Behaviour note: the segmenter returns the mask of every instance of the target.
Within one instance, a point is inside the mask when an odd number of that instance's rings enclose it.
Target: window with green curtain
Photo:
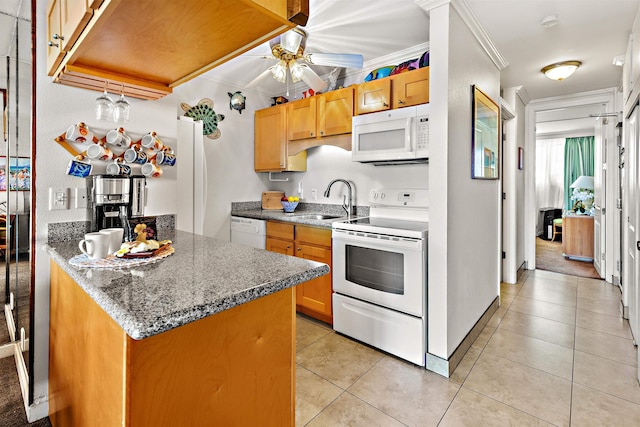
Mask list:
[[[564,209],[569,211],[572,207],[571,197],[572,193],[571,185],[580,175],[590,176],[594,176],[594,136],[567,138],[565,142],[564,195]]]

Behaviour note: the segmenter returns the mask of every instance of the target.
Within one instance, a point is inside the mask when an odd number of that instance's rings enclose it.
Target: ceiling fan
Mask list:
[[[287,82],[287,77],[289,73],[293,82],[303,81],[316,92],[322,91],[327,88],[327,84],[309,65],[319,65],[340,67],[363,68],[363,56],[359,54],[325,53],[304,53],[308,34],[300,28],[296,27],[269,41],[272,56],[262,56],[263,59],[277,60],[278,62],[260,74],[245,87],[250,88],[270,74],[276,80],[282,83]]]

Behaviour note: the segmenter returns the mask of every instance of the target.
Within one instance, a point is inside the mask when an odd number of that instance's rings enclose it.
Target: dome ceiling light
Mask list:
[[[548,65],[542,68],[541,72],[545,74],[549,79],[561,81],[572,75],[582,63],[574,60],[575,61],[565,61]]]

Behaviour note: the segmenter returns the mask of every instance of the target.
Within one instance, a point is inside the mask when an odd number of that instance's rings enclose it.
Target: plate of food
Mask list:
[[[146,240],[143,245],[138,241],[123,243],[119,251],[115,254],[117,258],[129,259],[138,258],[150,258],[158,255],[171,247],[171,241],[167,240],[159,242],[154,240]]]
[[[159,241],[151,239],[147,241],[147,235],[149,231],[146,224],[137,224],[135,227],[134,232],[137,236],[136,240],[122,243],[121,247],[115,254],[116,258],[132,259],[133,258],[150,258],[158,255],[170,249],[172,241],[170,240],[165,240]]]

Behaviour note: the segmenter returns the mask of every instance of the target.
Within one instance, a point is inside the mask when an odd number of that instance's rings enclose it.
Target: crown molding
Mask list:
[[[469,7],[465,0],[414,0],[416,4],[424,10],[428,12],[435,8],[449,4],[456,10],[465,24],[499,70],[506,68],[509,64],[499,51],[491,39]]]
[[[451,0],[414,0],[415,4],[420,7],[427,12],[438,7],[451,3]]]
[[[409,60],[412,58],[419,58],[425,51],[429,50],[429,42],[426,42],[383,56],[365,62],[363,68],[367,69],[370,68],[376,68],[389,65],[397,65],[402,62]]]
[[[531,100],[530,95],[529,97],[528,93],[524,87],[525,86],[519,86],[515,87],[515,94],[518,96],[525,106],[528,105]]]

